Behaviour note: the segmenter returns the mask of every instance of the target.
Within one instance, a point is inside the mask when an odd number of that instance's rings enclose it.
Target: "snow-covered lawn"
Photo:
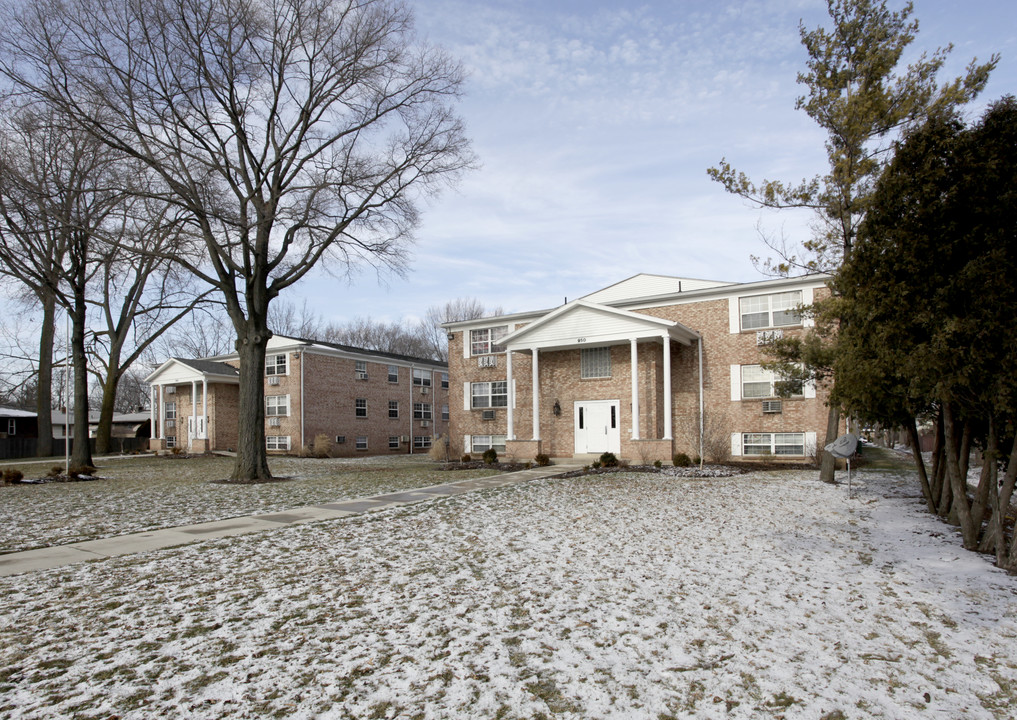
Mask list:
[[[844,486],[822,486],[811,472],[787,471],[699,481],[633,474],[545,480],[346,519],[0,579],[0,717],[153,718],[675,718],[1012,718],[1017,702],[1017,579],[993,569],[985,559],[962,550],[954,532],[923,512],[913,479],[887,471],[865,471],[849,500]]]
[[[31,485],[0,486],[0,553],[248,515],[273,512],[297,507],[398,491],[495,474],[491,470],[442,471],[424,454],[345,459],[271,458],[270,465],[273,475],[291,480],[253,485],[234,485],[212,482],[229,476],[234,460],[220,457],[176,457],[101,460],[97,474],[104,479],[84,482]],[[44,476],[49,467],[37,464],[21,466],[27,478]]]

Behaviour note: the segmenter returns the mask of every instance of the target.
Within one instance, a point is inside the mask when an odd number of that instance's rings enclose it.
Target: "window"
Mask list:
[[[481,453],[492,448],[499,452],[505,452],[506,435],[474,435],[471,439],[471,452],[476,453]]]
[[[166,446],[167,448],[171,448],[176,447],[176,436],[168,436],[165,438]]]
[[[399,370],[398,366],[394,365],[388,365],[388,382],[393,383],[398,383],[399,379]]]
[[[508,402],[507,387],[507,381],[499,381],[497,382],[490,382],[472,383],[472,408],[480,408],[507,407]]]
[[[744,455],[766,455],[805,456],[805,433],[744,433],[742,437],[742,451]]]
[[[346,436],[342,435],[337,435],[336,438],[336,443],[339,444],[345,444],[346,442]]]
[[[441,389],[449,389],[449,372],[441,372]]]
[[[413,385],[425,387],[430,387],[432,383],[432,379],[430,371],[418,369],[413,369]]]
[[[400,449],[400,436],[389,436],[388,441],[388,446],[390,450],[396,450]]]
[[[355,442],[355,449],[364,451],[368,450],[368,436],[357,436]]]
[[[444,403],[441,407],[441,420],[444,422],[449,422],[450,417],[449,412],[449,405]]]
[[[176,419],[176,402],[166,402],[164,410],[165,410],[165,419],[170,420]]]
[[[802,291],[792,291],[788,292],[740,298],[741,330],[751,330],[760,328],[792,326],[801,324],[801,316],[798,309],[802,302]]]
[[[508,334],[508,327],[505,325],[496,327],[475,330],[471,330],[471,355],[481,355],[506,352],[504,346],[498,344],[499,340]]]
[[[602,348],[595,348],[583,349],[581,352],[581,378],[585,379],[596,378],[611,378],[611,360],[609,347]]]
[[[9,419],[8,424],[8,429],[7,431],[9,435],[16,435],[16,419]]]
[[[290,450],[290,436],[266,436],[266,446],[267,450]]]
[[[742,365],[741,370],[742,398],[747,399],[771,398],[776,397],[775,381],[779,379],[775,373],[765,369],[758,365]],[[801,386],[791,393],[791,396],[802,396],[803,392]]]
[[[266,414],[269,416],[287,416],[289,413],[289,395],[280,395],[278,396],[266,396]]]
[[[390,400],[388,403],[388,414],[389,418],[399,418],[399,405],[398,401],[394,401]]]
[[[367,400],[362,398],[357,398],[355,401],[355,417],[360,418],[367,418]]]
[[[356,379],[361,380],[368,380],[367,365],[366,361],[355,361],[355,375]]]
[[[287,354],[280,354],[278,355],[271,355],[266,357],[266,376],[281,375],[287,375]]]
[[[424,419],[428,420],[432,419],[432,405],[428,403],[414,403],[413,406],[414,419]]]
[[[413,440],[415,449],[427,449],[431,448],[432,444],[432,440],[431,436],[414,436]]]

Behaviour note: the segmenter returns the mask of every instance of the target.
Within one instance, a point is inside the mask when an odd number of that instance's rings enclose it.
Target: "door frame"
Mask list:
[[[620,453],[621,437],[620,400],[614,399],[607,400],[590,400],[574,401],[574,454],[600,454],[604,452]],[[609,409],[614,408],[614,428],[607,428],[607,449],[600,449],[590,450],[586,435],[589,428],[582,428],[584,443],[584,447],[580,449],[580,412],[583,408],[584,422],[586,414],[585,409],[591,406],[605,406]]]

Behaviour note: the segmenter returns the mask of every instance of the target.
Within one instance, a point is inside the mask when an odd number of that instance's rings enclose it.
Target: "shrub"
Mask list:
[[[91,476],[96,472],[97,468],[93,466],[89,466],[74,466],[69,468],[68,473],[69,477],[76,479],[82,475]]]
[[[2,480],[3,484],[10,484],[19,483],[24,477],[22,471],[12,468],[7,468],[2,471]]]
[[[653,464],[655,468],[659,469],[662,468],[662,461],[658,459],[656,460],[655,460]]]
[[[490,448],[484,452],[482,457],[484,464],[495,464],[498,460],[498,456],[496,451],[494,448]]]
[[[317,434],[313,441],[312,452],[314,457],[319,458],[326,458],[330,456],[332,449],[332,442],[330,436],[323,434]]]
[[[48,474],[49,477],[57,477],[63,474],[64,468],[61,466],[52,466],[49,471]]]
[[[551,465],[551,461],[550,456],[546,454],[540,453],[535,456],[535,461],[537,466],[544,467]]]
[[[702,458],[698,456],[696,456],[692,458],[692,464],[696,466],[698,466],[702,464]]]
[[[594,469],[599,469],[602,465],[602,464],[600,460],[596,460],[591,463],[591,467]]]
[[[693,464],[690,458],[686,453],[678,453],[673,456],[673,465],[676,467],[689,467]]]
[[[472,457],[468,454],[464,454],[461,458],[460,462],[464,463],[468,463],[472,461]]]
[[[617,467],[619,463],[617,458],[614,454],[609,452],[606,452],[601,455],[599,460],[601,465],[604,467]]]

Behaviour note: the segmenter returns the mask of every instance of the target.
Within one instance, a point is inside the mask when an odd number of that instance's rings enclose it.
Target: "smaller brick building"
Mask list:
[[[449,417],[447,364],[437,361],[275,335],[268,343],[265,371],[266,439],[268,450],[278,452],[296,451],[311,444],[322,434],[333,444],[333,452],[340,455],[368,455],[428,452],[436,438],[447,434]],[[238,422],[239,358],[235,355],[201,359],[171,358],[145,379],[151,387],[151,418],[154,449],[179,447],[189,452],[228,451],[236,448]]]
[[[775,376],[760,366],[766,359],[762,346],[775,335],[800,333],[811,324],[799,311],[828,290],[822,275],[741,284],[642,274],[553,309],[445,324],[449,334],[451,433],[456,450],[477,454],[491,447],[519,459],[532,459],[538,452],[557,457],[583,457],[612,452],[633,462],[670,461],[676,452],[718,461],[730,456],[806,460],[826,441],[826,389],[806,385],[788,399],[775,396]]]

